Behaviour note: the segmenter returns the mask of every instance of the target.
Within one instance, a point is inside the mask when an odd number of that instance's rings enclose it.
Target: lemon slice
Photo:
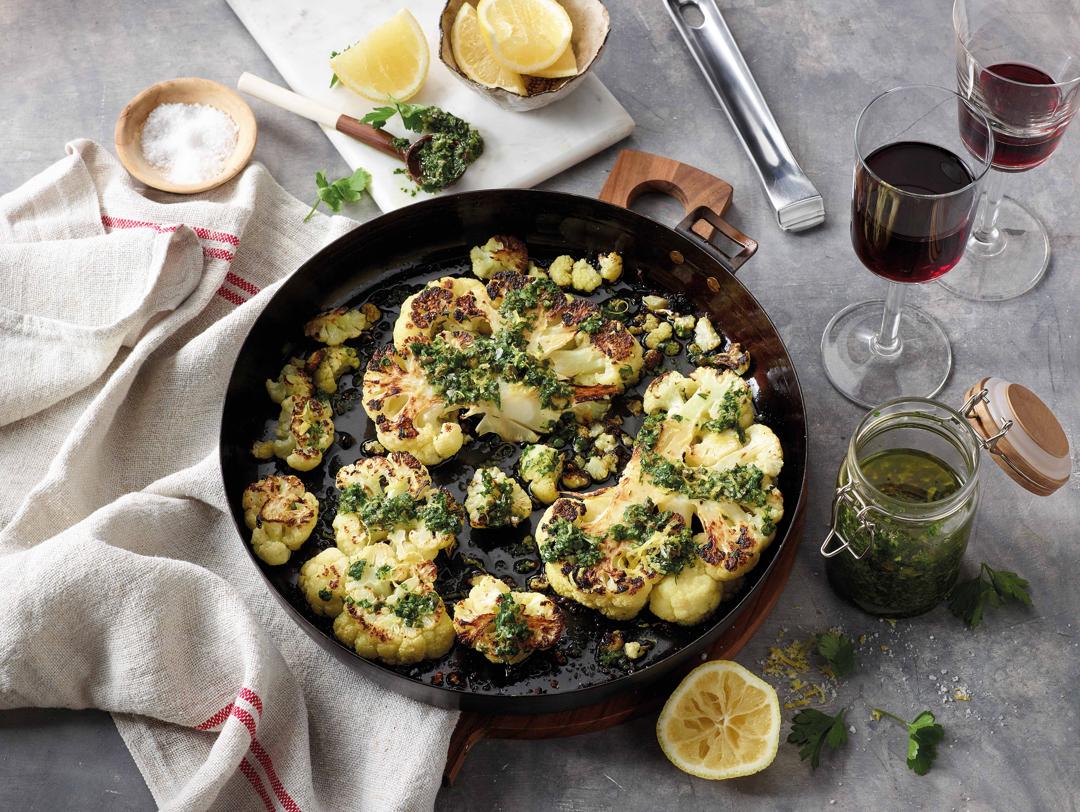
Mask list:
[[[550,79],[571,77],[577,75],[578,69],[576,58],[572,45],[568,45],[566,49],[556,62],[547,68],[538,71],[531,75],[543,78],[552,78]]]
[[[430,57],[428,43],[417,21],[408,10],[403,10],[372,31],[364,38],[330,60],[331,68],[344,86],[373,101],[385,101],[391,98],[401,101],[409,100],[419,92],[427,76]]]
[[[657,722],[657,737],[664,754],[677,768],[695,776],[716,780],[748,775],[761,771],[772,763],[777,753],[781,724],[779,704],[775,689],[737,663],[729,661],[712,661],[697,667],[680,684],[666,702]]]
[[[525,83],[519,74],[501,65],[494,57],[484,42],[476,10],[470,3],[463,3],[456,16],[450,34],[451,48],[455,62],[466,76],[482,85],[489,88],[498,87],[520,95],[526,95]]]
[[[477,9],[480,24],[487,44],[495,58],[504,66],[519,73],[533,75],[557,62],[570,44],[573,27],[568,14],[556,0],[480,0]]]

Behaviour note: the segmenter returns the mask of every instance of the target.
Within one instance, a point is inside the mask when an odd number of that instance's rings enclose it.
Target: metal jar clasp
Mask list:
[[[826,558],[831,558],[846,550],[857,560],[861,560],[869,550],[872,542],[868,542],[866,546],[861,552],[857,552],[849,540],[844,538],[837,526],[841,503],[847,501],[856,511],[856,520],[860,529],[866,533],[868,539],[872,539],[876,528],[867,516],[872,512],[889,515],[876,505],[868,504],[856,490],[853,483],[849,482],[838,488],[832,501],[830,531],[820,548],[821,555]],[[840,546],[830,550],[829,546],[835,537],[841,542]]]

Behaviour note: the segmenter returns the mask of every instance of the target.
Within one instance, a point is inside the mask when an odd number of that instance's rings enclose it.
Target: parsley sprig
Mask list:
[[[929,770],[936,756],[936,747],[944,737],[944,727],[936,722],[934,715],[928,710],[919,713],[911,723],[907,722],[898,716],[882,709],[875,708],[871,713],[875,721],[888,717],[906,728],[908,733],[907,766],[918,775],[925,775]]]
[[[811,708],[806,708],[799,711],[792,719],[792,728],[786,742],[801,745],[799,753],[801,761],[809,758],[812,769],[816,770],[819,765],[821,751],[824,743],[836,751],[848,742],[848,732],[843,720],[847,708],[842,709],[835,717]]]
[[[424,113],[428,110],[427,106],[400,102],[391,99],[389,105],[375,108],[361,118],[361,122],[368,124],[377,129],[382,129],[395,114],[400,115],[404,127],[413,132],[422,132],[423,128]]]
[[[309,221],[321,203],[325,203],[334,213],[338,212],[343,204],[356,202],[369,187],[371,179],[370,174],[362,168],[358,168],[352,175],[330,182],[326,178],[325,172],[321,171],[316,172],[315,177],[318,197],[303,222]]]
[[[1028,607],[1032,606],[1028,581],[1011,571],[995,570],[983,561],[978,574],[972,579],[958,583],[951,592],[948,604],[950,611],[972,628],[976,627],[981,623],[985,606],[998,607],[1008,602],[1020,603]]]
[[[842,633],[837,631],[827,631],[817,636],[817,652],[826,659],[832,668],[834,675],[838,677],[845,677],[854,672],[856,662],[853,639]]]

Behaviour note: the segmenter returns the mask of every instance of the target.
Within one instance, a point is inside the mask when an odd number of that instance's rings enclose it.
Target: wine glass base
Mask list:
[[[1000,204],[997,224],[1003,238],[1003,244],[994,251],[972,237],[961,261],[945,275],[936,281],[949,292],[968,299],[978,301],[1003,301],[1017,297],[1032,289],[1042,278],[1049,264],[1050,244],[1046,230],[1036,217],[1012,198],[1004,197]]]
[[[880,329],[885,300],[874,300],[848,306],[836,314],[826,326],[821,343],[822,359],[827,376],[835,388],[855,403],[869,408],[902,396],[931,397],[942,388],[951,370],[952,358],[950,343],[944,331],[936,320],[918,308],[905,306],[901,313],[899,332],[902,342],[899,352],[891,355],[880,354],[875,348],[874,339]]]

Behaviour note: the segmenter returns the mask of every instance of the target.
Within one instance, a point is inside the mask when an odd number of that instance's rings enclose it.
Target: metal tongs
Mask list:
[[[708,81],[755,167],[776,214],[779,227],[786,231],[801,231],[823,223],[825,215],[823,200],[794,157],[714,0],[665,0],[669,13],[698,65]],[[685,16],[687,8],[696,8],[704,18],[700,25],[690,25]]]

